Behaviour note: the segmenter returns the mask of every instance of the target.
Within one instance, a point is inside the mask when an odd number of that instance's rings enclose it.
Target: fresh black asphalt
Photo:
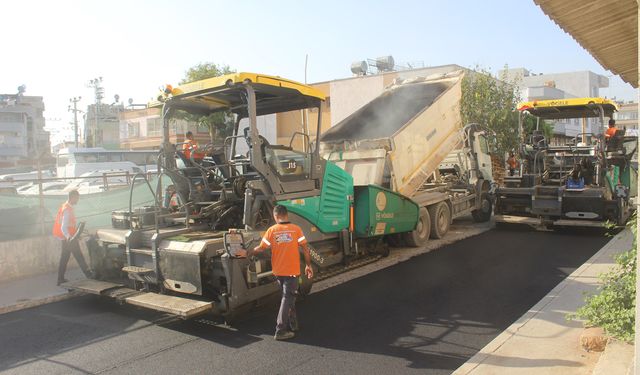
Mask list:
[[[86,296],[0,316],[0,372],[22,374],[112,373],[117,374],[240,374],[244,373],[383,374],[449,374],[462,364],[517,319],[575,269],[587,260],[608,241],[607,237],[586,232],[567,234],[545,232],[492,230],[312,295],[298,306],[301,331],[291,342],[274,342],[273,337],[275,306],[240,321],[230,328],[205,320],[181,321],[155,312],[117,304],[94,296]]]

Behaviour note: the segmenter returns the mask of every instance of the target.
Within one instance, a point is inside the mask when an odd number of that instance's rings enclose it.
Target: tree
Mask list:
[[[546,139],[549,140],[553,135],[553,126],[542,119],[537,118],[532,116],[526,116],[523,120],[523,128],[525,134],[532,134],[535,129],[537,128],[542,131]],[[539,123],[536,122],[539,120]]]
[[[478,72],[471,72],[464,76],[462,84],[461,113],[463,124],[477,123],[486,127],[496,134],[496,148],[502,154],[517,147],[519,141],[518,136],[518,117],[515,110],[519,97],[517,86],[497,79],[488,72],[482,70]]]
[[[487,71],[479,69],[479,71],[469,72],[464,78],[462,84],[461,113],[463,124],[477,123],[486,127],[496,134],[496,148],[501,156],[513,149],[517,149],[521,141],[518,133],[518,114],[515,108],[521,99],[517,80],[509,81],[505,75],[499,79]],[[523,127],[526,134],[530,134],[536,127],[536,120],[530,117],[524,120]],[[548,139],[552,134],[552,127],[548,124],[541,120],[540,127]]]
[[[208,127],[210,136],[212,142],[224,140],[227,136],[231,135],[233,131],[234,121],[233,114],[219,112],[206,116],[198,116],[187,114],[180,116],[187,120],[195,122],[200,126]],[[237,72],[226,65],[220,65],[209,62],[204,62],[196,65],[186,70],[184,78],[180,81],[180,85],[192,82],[206,79]]]
[[[185,72],[185,76],[180,82],[180,84],[184,84],[205,79],[219,76],[229,74],[237,72],[232,69],[227,65],[219,65],[214,63],[208,62],[200,63],[190,68]]]

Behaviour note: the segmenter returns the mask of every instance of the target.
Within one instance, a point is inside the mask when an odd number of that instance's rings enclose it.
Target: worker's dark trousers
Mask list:
[[[291,321],[297,321],[297,318],[295,304],[296,294],[298,287],[298,276],[277,276],[277,280],[279,285],[282,297],[277,320],[276,332],[279,332],[291,329]]]
[[[58,272],[58,283],[63,282],[66,271],[67,264],[72,253],[81,269],[86,277],[90,277],[89,269],[81,252],[78,240],[77,239],[73,241],[63,240],[61,242],[62,246],[62,250],[60,260]]]

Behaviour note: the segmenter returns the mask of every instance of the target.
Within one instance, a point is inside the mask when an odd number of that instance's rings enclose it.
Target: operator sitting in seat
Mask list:
[[[197,161],[201,161],[205,155],[203,152],[198,152],[198,145],[194,138],[192,131],[188,131],[185,135],[186,139],[182,149],[185,158],[190,160],[193,153],[193,159]]]

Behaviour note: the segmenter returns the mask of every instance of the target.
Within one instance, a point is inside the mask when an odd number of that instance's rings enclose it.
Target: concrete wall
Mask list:
[[[463,69],[460,65],[451,64],[440,66],[389,72],[375,75],[357,76],[325,82],[310,84],[324,93],[327,99],[323,107],[321,131],[325,131],[338,123],[381,94],[396,78],[407,79],[417,77],[424,77],[435,74],[441,74]],[[302,119],[300,111],[296,111],[285,114],[277,114],[277,139],[280,144],[288,144],[291,134],[302,129]],[[315,130],[317,123],[317,110],[308,110],[308,116],[309,134],[311,139],[315,139]]]
[[[608,79],[589,71],[583,71],[581,72],[575,72],[539,75],[534,76],[524,77],[523,84],[528,87],[535,86],[542,86],[551,81],[555,83],[555,87],[577,97],[586,97],[599,96],[599,88],[608,87]]]
[[[0,283],[11,280],[18,279],[41,274],[57,272],[61,249],[60,248],[60,241],[52,236],[44,236],[20,240],[0,242]],[[72,255],[67,269],[78,267]],[[86,246],[82,245],[85,260],[89,263]]]
[[[331,127],[344,119],[369,102],[381,94],[384,88],[384,80],[381,74],[376,76],[365,77],[354,79],[344,80],[331,82],[330,86],[331,114]]]

